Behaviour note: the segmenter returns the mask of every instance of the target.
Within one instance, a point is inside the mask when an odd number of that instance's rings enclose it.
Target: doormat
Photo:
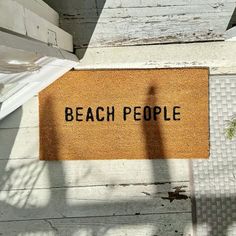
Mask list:
[[[208,94],[208,78],[209,72],[207,68],[187,68],[183,69],[151,69],[129,70],[102,70],[70,71],[40,93],[39,98],[40,130],[40,160],[86,160],[109,159],[148,159],[171,158],[208,158],[209,154]]]

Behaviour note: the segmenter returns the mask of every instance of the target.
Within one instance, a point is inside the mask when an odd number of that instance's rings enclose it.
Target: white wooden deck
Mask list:
[[[0,123],[0,235],[44,235],[115,236],[170,236],[179,235],[192,236],[192,214],[190,194],[191,190],[191,168],[188,160],[136,160],[43,162],[38,160],[39,139],[38,106],[38,98],[36,96]],[[61,25],[74,36],[77,53],[82,60],[79,68],[92,68],[121,67],[146,68],[178,66],[195,66],[207,64],[211,69],[212,74],[235,73],[235,43],[215,46],[202,47],[201,51],[208,50],[196,58],[188,46],[169,45],[165,47],[175,47],[165,49],[161,46],[151,46],[143,48],[132,46],[161,43],[165,43],[222,40],[226,28],[235,7],[235,0],[229,0],[221,1],[217,0],[201,1],[174,0],[162,1],[151,0],[147,1],[114,0],[100,1],[93,0],[85,1],[71,1],[71,5],[66,1],[56,1],[48,0],[61,14]],[[186,199],[168,201],[168,192],[174,192],[177,186],[185,190]],[[186,52],[183,57],[175,58],[175,53],[162,57],[153,56],[161,51],[168,52]],[[211,60],[206,60],[207,52],[211,52]],[[230,55],[226,58],[220,53],[226,51]],[[193,52],[198,52],[201,47],[196,46]],[[90,50],[85,50],[89,43]],[[224,46],[224,50],[217,50]]]

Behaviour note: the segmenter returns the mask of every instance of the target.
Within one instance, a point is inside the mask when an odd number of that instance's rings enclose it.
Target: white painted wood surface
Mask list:
[[[57,235],[64,236],[69,236],[73,235],[78,236],[112,236],[116,235],[123,236],[131,236],[135,235],[140,236],[154,235],[161,236],[165,235],[172,236],[179,236],[184,235],[188,236],[192,235],[191,222],[188,221],[192,214],[188,213],[183,213],[178,215],[178,220],[176,219],[176,215],[166,214],[154,214],[146,215],[102,217],[78,218],[49,219],[26,221],[20,221],[0,222],[0,234],[9,236],[22,235],[53,236]],[[33,233],[26,233],[24,232],[35,232]]]
[[[189,198],[185,200],[175,200],[172,202],[164,198],[168,197],[167,192],[177,186],[183,186],[184,194],[188,197],[190,196],[188,189],[188,182],[177,182],[172,185],[168,183],[157,185],[146,185],[142,184],[138,185],[129,185],[119,186],[121,185],[107,186],[79,187],[72,187],[67,189],[61,188],[37,189],[38,188],[31,189],[4,191],[0,192],[0,201],[4,201],[6,203],[1,205],[1,212],[0,221],[19,220],[26,220],[50,218],[73,217],[97,217],[126,215],[165,214],[191,213],[191,203]],[[19,209],[16,215],[13,211]]]
[[[59,15],[55,10],[50,7],[42,0],[14,0],[19,3],[28,9],[35,13],[39,16],[45,19],[53,24],[57,26],[59,26]]]
[[[236,5],[235,0],[149,0],[145,1],[135,0],[103,0],[99,1],[91,0],[84,1],[80,0],[71,1],[69,5],[64,1],[45,0],[61,14],[61,27],[73,35],[75,48],[96,47],[125,46],[180,42],[191,42],[220,40],[224,40],[224,34]]]
[[[72,36],[71,35],[49,21],[38,15],[34,12],[18,2],[11,0],[3,1],[5,0],[0,0],[0,27],[4,29],[9,30],[22,35],[35,39],[56,47],[72,52],[73,48]]]
[[[206,42],[204,43],[178,44],[158,45],[144,45],[135,47],[131,46],[123,47],[90,48],[85,51],[83,49],[77,50],[77,53],[83,55],[83,57],[80,62],[76,67],[76,69],[90,69],[125,68],[160,68],[193,67],[209,67],[211,75],[218,74],[236,74],[236,62],[235,58],[236,52],[236,42]]]

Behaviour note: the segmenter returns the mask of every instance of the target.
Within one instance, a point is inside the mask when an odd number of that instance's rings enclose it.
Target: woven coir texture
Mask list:
[[[186,69],[160,69],[138,70],[106,70],[70,71],[40,93],[39,99],[40,105],[40,160],[80,160],[103,159],[146,159],[169,158],[208,158],[209,147],[208,126],[208,69],[204,68]]]

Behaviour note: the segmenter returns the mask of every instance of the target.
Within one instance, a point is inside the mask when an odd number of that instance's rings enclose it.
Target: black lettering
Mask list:
[[[137,116],[141,116],[141,112],[137,112],[137,109],[141,109],[141,106],[138,106],[134,107],[134,120],[137,121],[141,120],[141,118],[137,118]]]
[[[111,108],[111,112],[110,109],[109,111],[110,107],[107,107],[107,121],[110,121],[110,115],[111,117],[111,121],[114,121],[115,117],[115,109],[113,105]]]
[[[68,121],[73,121],[74,117],[73,116],[73,109],[69,107],[65,107],[65,120]]]
[[[88,120],[94,121],[93,112],[92,114],[92,109],[90,106],[87,111],[86,121],[90,121]]]
[[[158,116],[161,112],[161,107],[157,106],[154,106],[153,113],[155,122],[157,119],[157,114]]]
[[[82,121],[84,120],[78,117],[83,116],[83,114],[78,112],[80,111],[78,110],[82,110],[84,108],[82,107],[77,107],[76,110],[76,121]]]
[[[105,119],[103,115],[101,118],[100,114],[100,110],[101,112],[105,110],[104,109],[103,107],[97,107],[96,112],[96,120],[99,121],[105,121],[103,120]]]
[[[176,109],[180,109],[182,107],[178,106],[174,106],[173,109],[173,119],[176,120],[180,120],[180,117],[175,117],[181,114],[179,113],[181,112],[177,112]]]
[[[144,119],[145,121],[149,121],[151,118],[151,108],[149,106],[145,106],[144,109]]]
[[[131,113],[131,108],[129,107],[124,107],[123,110],[123,118],[125,122],[127,118],[126,117],[127,115]]]
[[[167,108],[168,107],[164,106],[164,120],[168,121],[171,120],[168,116],[167,112]]]

